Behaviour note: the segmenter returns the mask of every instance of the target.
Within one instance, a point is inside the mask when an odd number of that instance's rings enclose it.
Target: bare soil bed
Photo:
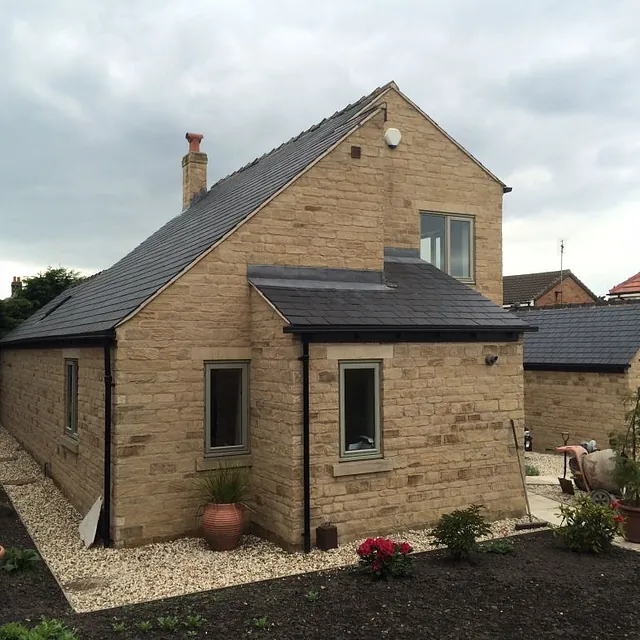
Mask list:
[[[441,550],[416,555],[414,577],[388,582],[375,582],[353,567],[294,576],[108,610],[74,615],[46,567],[17,576],[0,576],[0,623],[45,615],[65,621],[81,640],[197,638],[223,637],[228,639],[254,637],[290,639],[331,639],[410,638],[472,640],[563,638],[636,638],[640,625],[640,612],[636,606],[637,577],[640,572],[640,554],[618,549],[603,557],[579,556],[558,547],[549,532],[514,537],[515,553],[511,555],[478,554],[473,564],[452,564]],[[14,545],[32,546],[17,517],[3,523],[0,535]],[[165,621],[176,615],[176,631],[162,630],[158,617]],[[200,615],[203,621],[190,630],[186,623],[188,615]],[[149,621],[152,628],[144,633],[137,625]]]

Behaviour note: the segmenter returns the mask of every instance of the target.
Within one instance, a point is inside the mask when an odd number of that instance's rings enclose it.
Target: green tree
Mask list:
[[[55,268],[50,267],[45,271],[24,279],[22,289],[14,296],[0,301],[0,337],[12,330],[33,313],[69,288],[81,283],[87,279],[76,272],[62,267]]]
[[[42,307],[55,298],[64,291],[82,282],[87,279],[81,276],[78,272],[61,267],[56,268],[50,267],[45,271],[39,273],[35,276],[23,279],[23,286],[17,297],[27,300],[33,305],[32,312]]]
[[[18,297],[12,297],[4,300],[0,300],[0,337],[12,330],[28,317],[34,310],[32,305],[28,300]]]

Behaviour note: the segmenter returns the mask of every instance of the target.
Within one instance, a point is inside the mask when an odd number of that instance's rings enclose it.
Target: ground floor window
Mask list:
[[[65,434],[75,437],[78,435],[78,412],[77,408],[78,402],[78,361],[74,359],[65,359]]]
[[[340,363],[340,424],[341,458],[379,457],[381,453],[380,430],[380,361],[350,361]]]
[[[210,455],[217,455],[237,453],[246,453],[248,449],[248,394],[249,362],[214,362],[205,364],[205,406],[205,452]]]

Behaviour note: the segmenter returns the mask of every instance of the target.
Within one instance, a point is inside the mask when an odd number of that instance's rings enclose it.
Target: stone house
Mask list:
[[[504,276],[503,281],[503,307],[545,307],[563,304],[584,304],[595,303],[599,298],[580,280],[569,270],[557,271]]]
[[[534,451],[552,450],[562,444],[562,431],[569,431],[571,444],[594,438],[601,448],[608,448],[610,432],[623,430],[625,423],[625,400],[640,384],[640,303],[576,306],[554,309],[519,311],[518,315],[530,325],[538,327],[538,331],[526,334],[524,351],[525,407],[525,425],[532,433]]]
[[[224,464],[251,469],[250,529],[289,548],[311,547],[314,527],[328,520],[337,525],[341,540],[424,525],[455,508],[483,502],[492,517],[520,515],[524,507],[509,421],[523,419],[522,321],[502,309],[502,197],[510,190],[390,82],[206,189],[207,156],[200,150],[201,134],[187,134],[189,150],[183,161],[183,211],[119,262],[45,306],[0,342],[0,420],[46,469],[77,508],[85,512],[99,495],[104,495],[103,536],[117,545],[134,545],[191,534],[198,528],[196,477]]]

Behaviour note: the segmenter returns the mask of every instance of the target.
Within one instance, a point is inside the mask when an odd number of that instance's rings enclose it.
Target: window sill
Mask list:
[[[333,477],[338,477],[374,473],[386,472],[394,470],[394,465],[392,461],[383,459],[376,459],[374,460],[363,460],[348,462],[342,462],[333,465]]]
[[[221,456],[219,457],[203,458],[196,460],[196,471],[205,471],[216,470],[222,468],[228,468],[251,467],[251,454],[243,454],[245,455]]]
[[[69,435],[65,434],[57,438],[57,444],[63,447],[69,451],[74,454],[78,454],[79,444],[78,439]]]

